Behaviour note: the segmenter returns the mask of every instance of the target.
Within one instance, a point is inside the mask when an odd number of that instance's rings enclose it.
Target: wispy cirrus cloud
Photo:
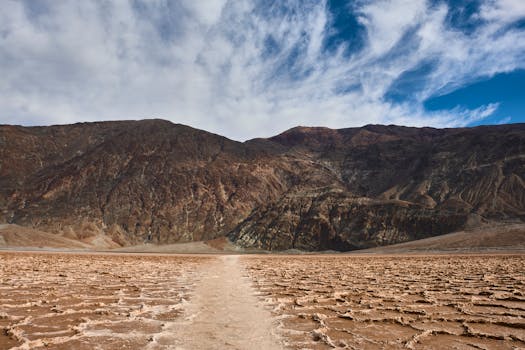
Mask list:
[[[419,126],[462,126],[487,117],[497,109],[497,103],[488,103],[472,110],[459,106],[449,110],[427,111],[422,104],[426,99],[493,74],[525,68],[525,30],[514,24],[525,16],[525,7],[520,0],[485,1],[470,16],[477,24],[467,32],[450,21],[453,8],[445,2],[395,0],[351,3],[339,7],[337,11],[344,11],[353,24],[340,34],[333,4],[316,1],[288,1],[271,3],[264,1],[158,1],[104,2],[100,1],[3,1],[0,6],[0,123],[42,124],[155,117],[168,119],[242,140],[259,136],[269,136],[295,125],[355,126],[370,123],[390,123]]]

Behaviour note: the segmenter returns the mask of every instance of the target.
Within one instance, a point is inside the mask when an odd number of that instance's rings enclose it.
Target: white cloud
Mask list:
[[[491,20],[499,22],[511,22],[525,17],[525,2],[521,0],[488,0],[483,3],[481,7],[480,13],[480,17],[487,20]]]
[[[446,5],[432,6],[424,1],[393,0],[376,2],[355,9],[367,32],[363,49],[348,57],[343,49],[328,53],[323,48],[330,17],[323,2],[312,1],[282,2],[290,11],[283,11],[280,3],[261,10],[260,5],[247,0],[190,1],[106,2],[64,0],[43,2],[47,8],[34,9],[36,2],[2,1],[0,8],[0,123],[43,124],[115,119],[163,118],[219,133],[235,139],[273,135],[295,125],[323,125],[331,127],[346,127],[374,123],[392,123],[409,125],[460,126],[482,119],[493,113],[497,105],[488,105],[472,110],[458,108],[448,111],[428,112],[421,106],[424,99],[485,76],[524,67],[525,43],[524,32],[519,30],[501,31],[523,13],[522,2],[510,0],[492,1],[483,6],[479,15],[486,21],[470,36],[446,25]],[[402,73],[430,60],[437,63],[409,104],[385,100],[385,93]]]
[[[426,10],[426,5],[425,0],[400,0],[396,1],[388,0],[382,0],[369,3],[359,11],[362,15],[360,18],[361,22],[367,27],[369,39],[369,49],[374,56],[378,56],[387,52],[401,39],[406,30],[418,23],[421,17],[425,15]]]

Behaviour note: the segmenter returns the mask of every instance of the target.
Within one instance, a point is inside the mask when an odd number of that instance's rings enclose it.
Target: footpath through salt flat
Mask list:
[[[275,332],[276,326],[270,312],[262,307],[256,296],[249,277],[245,276],[243,269],[239,264],[239,256],[220,256],[206,264],[203,264],[197,274],[200,280],[196,284],[189,303],[185,308],[185,320],[177,325],[173,331],[177,338],[175,342],[176,347],[180,349],[283,349]]]

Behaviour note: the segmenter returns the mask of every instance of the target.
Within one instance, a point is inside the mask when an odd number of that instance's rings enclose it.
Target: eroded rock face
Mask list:
[[[11,153],[11,161],[4,161],[2,167],[7,174],[3,181],[8,185],[3,188],[4,216],[10,222],[40,227],[53,231],[66,231],[70,228],[80,236],[86,231],[86,221],[92,224],[87,230],[122,231],[126,233],[126,243],[140,242],[150,236],[153,241],[164,243],[209,239],[227,233],[258,204],[277,196],[285,187],[264,151],[248,147],[220,136],[163,121],[143,121],[139,122],[102,123],[97,126],[95,142],[89,143],[93,125],[85,125],[86,133],[77,135],[78,151],[68,151],[69,140],[62,140],[60,136],[68,134],[69,127],[75,130],[80,126],[57,126],[50,132],[44,128],[19,128],[26,134],[12,137],[8,126],[2,132],[22,143],[34,143],[35,147],[16,150]],[[29,158],[44,159],[41,166],[28,161]],[[63,145],[56,148],[47,149],[48,142]]]
[[[89,123],[46,127],[0,126],[0,221],[21,224],[63,234],[71,238],[103,233],[123,245],[138,243],[150,238],[153,242],[168,243],[208,239],[226,235],[243,246],[277,249],[295,248],[312,250],[327,249],[345,250],[399,242],[446,233],[485,221],[525,221],[525,124],[458,129],[412,128],[374,125],[340,130],[298,127],[269,139],[256,139],[241,143],[213,134],[160,120]]]
[[[366,248],[424,238],[451,232],[464,227],[470,215],[465,211],[445,211],[400,201],[381,201],[364,198],[353,198],[341,193],[326,193],[318,196],[299,197],[295,196],[288,196],[270,204],[258,208],[242,223],[233,231],[232,236],[239,245],[246,247],[254,247],[273,250],[297,249],[306,250],[336,250],[343,251]]]
[[[342,186],[331,186],[318,193],[312,193],[299,186],[291,188],[285,196],[255,209],[246,220],[231,233],[232,239],[244,246],[255,246],[268,249],[326,249],[347,250],[395,243],[438,235],[490,221],[525,220],[525,188],[523,179],[525,174],[525,128],[523,124],[465,129],[421,129],[390,126],[368,126],[361,128],[334,130],[323,128],[295,128],[270,139],[289,148],[289,152],[308,154],[312,161],[325,167]]]

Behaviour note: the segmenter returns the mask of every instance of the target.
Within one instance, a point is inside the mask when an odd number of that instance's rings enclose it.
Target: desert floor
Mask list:
[[[525,255],[394,255],[390,256],[308,255],[191,255],[72,253],[56,252],[6,252],[0,252],[0,349],[124,349],[278,349],[282,348],[303,349],[347,348],[352,349],[512,349],[525,348]]]

